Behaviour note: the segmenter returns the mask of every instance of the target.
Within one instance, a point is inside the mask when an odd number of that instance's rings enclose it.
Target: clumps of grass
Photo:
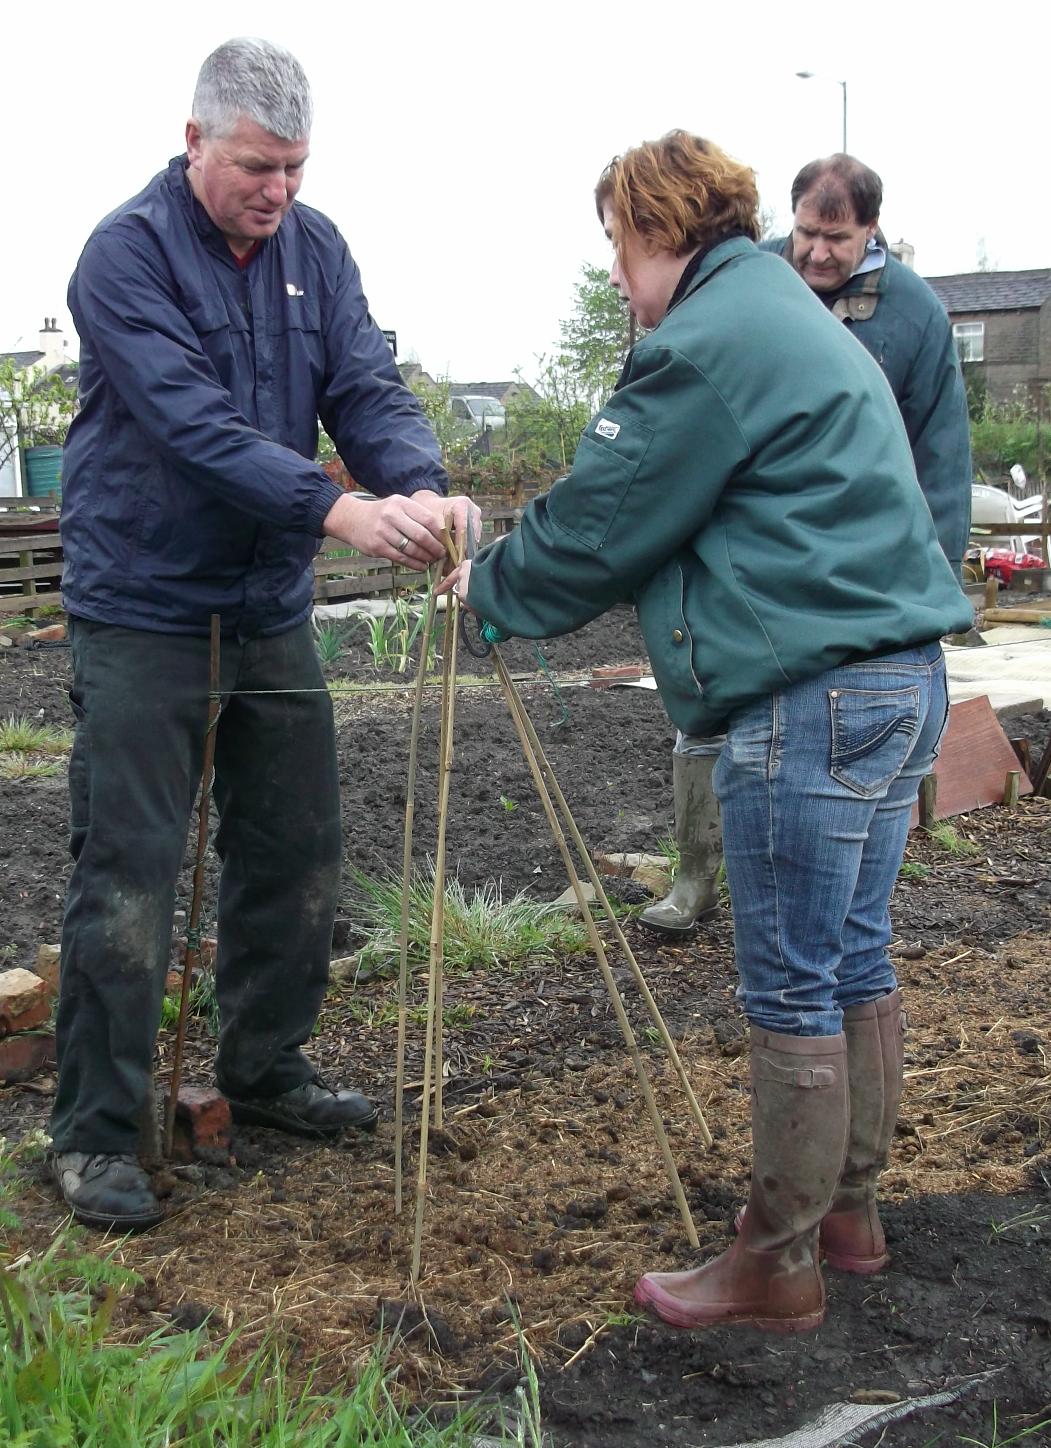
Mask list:
[[[23,779],[57,774],[62,766],[58,761],[71,750],[73,739],[71,731],[51,726],[38,724],[19,716],[9,716],[0,723],[0,777],[8,779]]]
[[[902,862],[899,872],[900,878],[920,880],[927,878],[932,872],[932,867],[920,861],[907,861]]]
[[[951,855],[959,857],[980,853],[979,847],[965,837],[948,821],[939,821],[928,827],[927,832],[934,843]]]
[[[998,1404],[994,1402],[991,1429],[991,1436],[986,1440],[962,1435],[957,1439],[960,1445],[972,1445],[972,1448],[1006,1448],[1010,1445],[1017,1444],[1038,1434],[1051,1427],[1051,1418],[1046,1418],[1042,1421],[1026,1427],[1005,1437],[1001,1435],[999,1420]],[[1040,1437],[1035,1442],[1045,1441]]]
[[[187,1014],[203,1020],[212,1036],[217,1037],[219,1033],[220,1015],[216,993],[214,976],[210,970],[203,970],[191,984],[187,1004]],[[176,994],[163,997],[161,1012],[161,1029],[174,1029],[178,1026],[180,1007],[180,994]]]
[[[456,878],[445,882],[443,955],[445,972],[454,974],[499,966],[514,969],[528,964],[552,964],[567,956],[585,953],[589,949],[588,938],[581,922],[520,892],[505,901],[499,883],[490,881],[469,893]],[[402,879],[392,873],[375,879],[355,871],[351,908],[370,938],[356,955],[356,969],[373,975],[395,973],[399,967],[402,905]],[[411,967],[428,963],[434,895],[434,867],[413,873],[409,888],[408,957]]]

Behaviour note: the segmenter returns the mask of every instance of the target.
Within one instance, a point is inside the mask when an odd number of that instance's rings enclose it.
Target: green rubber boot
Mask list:
[[[718,802],[712,788],[712,776],[719,756],[676,754],[672,757],[676,837],[680,858],[679,868],[669,894],[643,911],[640,918],[645,925],[669,934],[677,935],[687,933],[697,922],[714,914],[719,902],[717,878],[722,856],[722,841]]]

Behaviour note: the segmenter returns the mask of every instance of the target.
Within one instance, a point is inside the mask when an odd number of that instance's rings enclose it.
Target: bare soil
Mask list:
[[[386,1108],[376,1137],[318,1145],[255,1129],[236,1132],[234,1166],[200,1163],[162,1176],[169,1211],[162,1226],[115,1249],[144,1283],[124,1304],[121,1330],[133,1336],[165,1323],[240,1329],[245,1349],[274,1327],[304,1363],[318,1361],[321,1383],[336,1384],[368,1355],[382,1326],[396,1328],[392,1353],[408,1390],[431,1403],[514,1386],[522,1343],[540,1367],[545,1423],[556,1445],[731,1445],[788,1433],[832,1402],[906,1399],[980,1375],[957,1402],[851,1438],[891,1445],[991,1441],[994,1404],[1003,1439],[1051,1417],[1051,1001],[1047,940],[1051,882],[1051,800],[977,812],[954,823],[975,852],[955,855],[917,831],[894,899],[895,953],[909,1007],[906,1092],[884,1191],[892,1264],[870,1280],[829,1272],[829,1318],[818,1332],[793,1339],[736,1329],[684,1335],[634,1315],[630,1291],[641,1270],[693,1264],[617,1023],[592,958],[446,979],[446,1128],[431,1140],[421,1283],[409,1292],[423,1030],[409,1027],[405,1211],[393,1215],[393,982],[338,974],[312,1047],[324,1075],[361,1085]],[[542,649],[557,693],[527,643],[503,648],[584,838],[596,852],[653,851],[671,831],[671,729],[654,692],[584,685],[592,667],[646,660],[633,616],[625,610]],[[620,957],[610,956],[645,1051],[705,1256],[726,1246],[750,1170],[745,1029],[735,1007],[731,919],[726,908],[684,942],[666,944],[629,919],[625,933],[680,1047],[715,1140],[705,1153]],[[490,881],[549,901],[565,889],[565,874],[488,663],[461,659],[456,715],[448,862],[467,886]],[[329,672],[337,691],[347,871],[400,871],[411,699],[411,680],[371,666],[360,627]],[[0,781],[4,964],[33,966],[37,943],[57,941],[68,868],[66,783],[63,775]],[[0,713],[70,725],[66,648],[0,651]],[[416,790],[417,859],[435,851],[438,698],[428,693]],[[24,1191],[13,1250],[43,1250],[63,1217],[41,1166]],[[0,1090],[0,1133],[15,1138],[47,1121],[52,1080]],[[205,1020],[191,1019],[187,1079],[209,1085],[212,1042]],[[332,956],[348,956],[359,938],[349,891]],[[1043,712],[1010,723],[1039,752],[1050,727]],[[166,1080],[172,1035],[160,1033],[158,1078]],[[209,863],[204,918],[215,908],[215,874]],[[189,910],[190,851],[178,903]],[[1051,1427],[1024,1441],[1051,1443]]]

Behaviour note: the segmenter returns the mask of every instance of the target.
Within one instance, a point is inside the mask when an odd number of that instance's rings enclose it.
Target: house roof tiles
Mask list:
[[[1039,308],[1051,293],[1051,268],[1017,271],[985,271],[924,278],[950,314]]]

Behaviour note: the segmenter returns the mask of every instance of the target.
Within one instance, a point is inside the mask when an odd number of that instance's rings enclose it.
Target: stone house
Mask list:
[[[1014,271],[985,271],[925,278],[948,311],[961,361],[969,375],[981,378],[992,401],[1003,402],[1022,398],[1035,402],[1040,393],[1051,384],[1051,268]]]

